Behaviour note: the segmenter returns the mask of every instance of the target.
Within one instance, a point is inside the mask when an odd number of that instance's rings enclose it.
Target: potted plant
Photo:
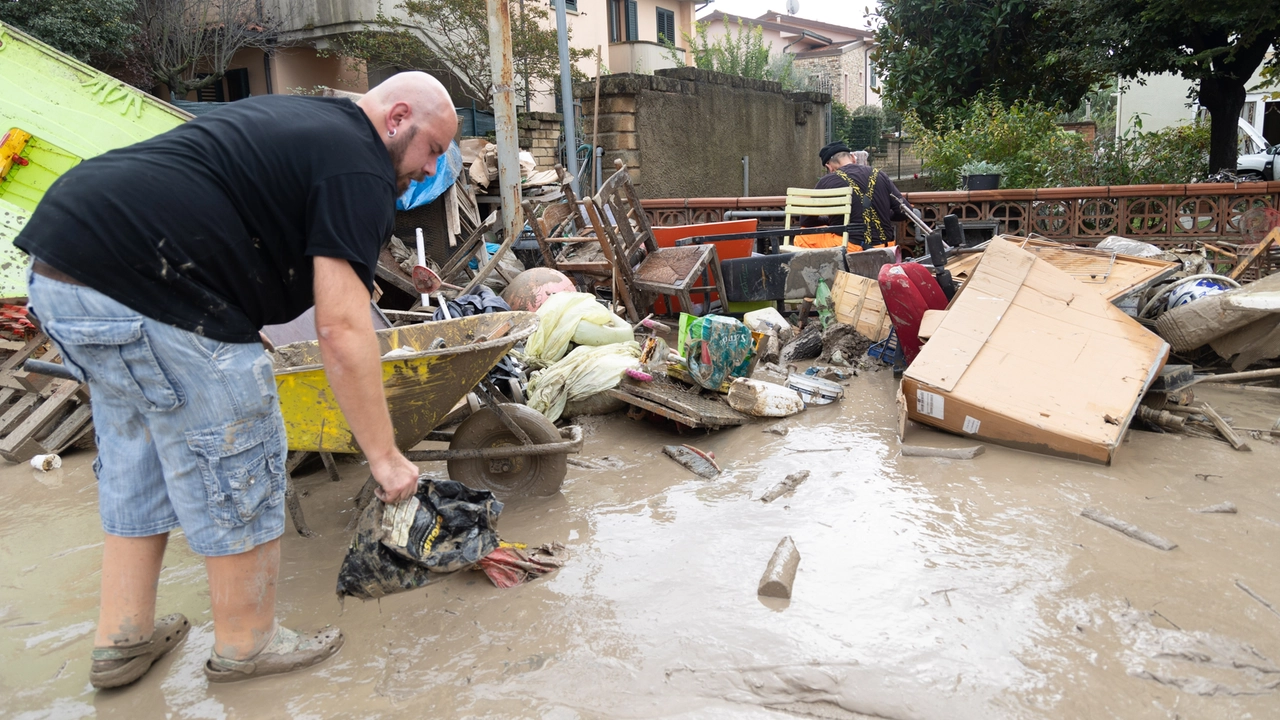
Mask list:
[[[993,190],[998,189],[1004,169],[1002,165],[981,160],[967,162],[959,169],[962,177],[962,189],[969,190]]]

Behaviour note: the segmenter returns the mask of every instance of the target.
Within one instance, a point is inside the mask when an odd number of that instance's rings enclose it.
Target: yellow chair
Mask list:
[[[785,229],[791,229],[792,216],[842,216],[841,225],[849,225],[852,208],[852,187],[830,189],[788,188],[785,210]],[[793,236],[785,236],[783,246],[788,251],[811,249],[793,244]],[[842,233],[840,247],[848,244],[848,231]],[[800,236],[801,238],[814,236]]]

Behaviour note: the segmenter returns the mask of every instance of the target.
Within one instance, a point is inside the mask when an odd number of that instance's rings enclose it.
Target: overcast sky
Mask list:
[[[867,29],[865,11],[869,8],[874,9],[875,4],[874,0],[798,0],[799,6],[798,17],[816,20],[861,29]],[[768,11],[773,11],[786,14],[786,0],[716,0],[699,11],[698,15],[703,16],[717,10],[730,14],[746,17],[756,17]]]

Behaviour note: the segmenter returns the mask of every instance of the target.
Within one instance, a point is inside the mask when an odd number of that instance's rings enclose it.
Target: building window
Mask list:
[[[638,41],[637,0],[607,0],[609,35],[609,39],[611,43]]]
[[[566,11],[573,12],[578,12],[578,4],[577,0],[563,0],[565,7]],[[552,0],[552,9],[553,11],[557,9],[555,5],[556,0]]]
[[[662,8],[657,8],[657,39],[660,44],[675,44],[677,40],[675,28],[675,15],[673,11]]]
[[[868,80],[870,88],[874,89],[878,87],[878,80],[874,63],[868,56],[867,65]]]

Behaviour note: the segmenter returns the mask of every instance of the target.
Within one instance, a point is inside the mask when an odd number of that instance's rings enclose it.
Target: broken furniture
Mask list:
[[[914,362],[905,371],[899,402],[905,418],[954,433],[1031,451],[1109,464],[1140,402],[1168,357],[1170,346],[1110,302],[1107,297],[1031,251],[999,238],[991,241]]]
[[[56,350],[45,333],[38,333],[0,366],[0,457],[15,463],[23,463],[40,454],[58,454],[85,438],[92,437],[92,415],[87,384],[79,383],[64,365],[49,361],[56,357]],[[39,353],[48,360],[36,359]]]
[[[651,382],[641,382],[625,377],[618,386],[605,392],[609,396],[632,406],[628,414],[633,417],[643,417],[647,412],[672,420],[683,428],[712,429],[742,425],[750,422],[752,418],[731,408],[719,394],[704,395],[694,388],[663,378],[656,378]]]
[[[826,189],[799,188],[793,187],[787,188],[784,222],[784,229],[791,230],[792,215],[803,217],[842,217],[841,225],[849,225],[852,209],[853,186],[840,188]],[[793,237],[788,235],[784,237],[783,243],[784,251],[791,251],[793,247]],[[849,242],[849,233],[847,229],[841,233],[841,249]],[[841,232],[837,230],[830,233],[835,234]]]
[[[665,248],[649,254],[635,271],[634,288],[644,294],[648,305],[648,295],[671,297],[678,301],[678,308],[668,302],[665,307],[697,315],[709,314],[713,299],[727,297],[716,246],[711,244],[674,248]],[[703,302],[699,305],[695,305],[692,298],[693,293],[700,293]]]
[[[382,330],[377,335],[382,361],[383,384],[397,444],[412,462],[448,460],[450,477],[471,487],[491,490],[500,497],[557,492],[565,474],[565,454],[581,451],[581,428],[560,430],[528,407],[505,404],[487,376],[518,341],[527,338],[537,327],[537,317],[528,311],[485,314]],[[359,453],[359,448],[330,388],[316,341],[278,347],[274,355],[276,380],[289,450],[325,453]],[[472,389],[486,405],[470,416],[452,433],[448,450],[410,450],[440,424]],[[295,528],[306,537],[311,535],[291,482],[287,487],[286,500]],[[406,347],[411,352],[391,353]],[[365,489],[372,492],[371,477]]]

